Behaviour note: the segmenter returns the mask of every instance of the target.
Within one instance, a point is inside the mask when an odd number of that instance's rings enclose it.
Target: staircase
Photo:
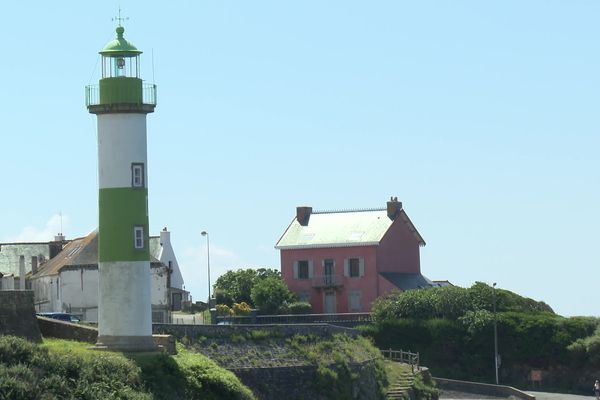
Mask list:
[[[414,375],[409,369],[403,371],[397,381],[391,385],[386,395],[386,399],[410,399],[412,392],[411,388],[414,380]]]

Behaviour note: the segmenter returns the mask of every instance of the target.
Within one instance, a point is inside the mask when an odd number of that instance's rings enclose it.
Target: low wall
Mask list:
[[[440,389],[454,390],[469,393],[493,396],[504,397],[512,396],[519,399],[530,400],[535,400],[536,397],[510,386],[498,385],[473,382],[463,381],[441,378],[434,377],[435,382]]]
[[[36,342],[41,342],[41,337],[39,328],[36,320],[33,291],[27,290],[5,290],[0,292],[0,335],[11,335],[21,337]]]
[[[96,344],[98,333],[98,329],[94,327],[38,316],[37,319],[42,336],[47,337],[85,342],[92,344]],[[176,354],[175,338],[170,335],[153,334],[154,343],[169,354]]]
[[[40,330],[44,337],[50,337],[62,339],[80,341],[95,344],[97,340],[98,332],[97,328],[77,324],[39,316],[37,318]]]
[[[233,334],[239,334],[257,330],[262,331],[268,330],[283,337],[298,335],[303,335],[330,336],[337,333],[344,333],[355,338],[358,334],[357,330],[326,324],[305,324],[275,325],[186,325],[164,324],[153,324],[153,334],[169,334],[178,339],[185,337],[196,340],[199,336],[212,337],[230,336]]]

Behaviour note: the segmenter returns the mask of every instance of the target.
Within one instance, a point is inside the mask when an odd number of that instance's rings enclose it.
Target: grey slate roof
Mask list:
[[[381,240],[394,221],[387,217],[387,209],[372,209],[368,210],[339,211],[325,212],[313,212],[310,216],[308,224],[302,226],[295,217],[276,245],[277,249],[337,247],[361,246],[378,245]],[[421,245],[426,244],[404,211],[400,210],[398,217],[408,224],[411,230]]]
[[[44,264],[32,278],[38,278],[44,276],[55,275],[59,273],[63,268],[71,266],[90,266],[97,267],[98,263],[98,232],[95,230],[85,237],[75,239],[68,243],[59,254]],[[153,264],[160,263],[151,252],[150,261]]]
[[[421,274],[417,273],[404,273],[386,272],[382,272],[379,274],[400,289],[404,291],[414,289],[420,289],[432,287],[437,286],[436,284]]]

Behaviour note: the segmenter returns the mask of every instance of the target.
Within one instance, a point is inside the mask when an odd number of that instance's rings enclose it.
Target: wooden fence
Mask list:
[[[409,364],[413,373],[415,373],[415,370],[419,371],[419,353],[413,353],[409,351],[397,350],[392,350],[391,348],[387,350],[380,350],[384,358],[394,361]]]

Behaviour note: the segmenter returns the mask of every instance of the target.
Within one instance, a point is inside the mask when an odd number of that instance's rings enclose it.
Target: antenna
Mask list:
[[[155,73],[154,66],[154,56],[153,47],[151,52],[152,66],[152,82],[155,83],[155,76],[154,71]]]
[[[118,12],[118,16],[111,19],[113,21],[117,21],[119,27],[123,26],[122,25],[121,23],[124,21],[130,20],[129,19],[129,17],[121,17],[121,8],[119,5]]]
[[[63,226],[62,211],[59,211],[60,221],[60,235],[64,234],[63,233]]]

